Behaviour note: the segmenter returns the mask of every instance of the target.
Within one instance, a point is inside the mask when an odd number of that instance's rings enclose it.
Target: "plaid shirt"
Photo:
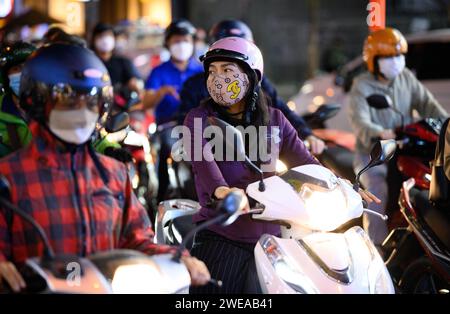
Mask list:
[[[73,254],[83,256],[96,252],[120,248],[134,249],[149,254],[158,254],[173,251],[173,247],[157,245],[153,243],[154,232],[145,210],[134,195],[125,165],[106,156],[98,155],[100,161],[109,174],[109,184],[105,185],[87,150],[86,146],[73,154],[61,151],[53,137],[45,129],[34,123],[31,128],[34,137],[30,145],[0,160],[0,171],[8,180],[11,186],[11,201],[32,216],[43,228],[50,241],[55,253]],[[34,228],[20,217],[0,208],[0,261],[8,260],[17,263],[23,263],[28,257],[43,256],[43,245]]]

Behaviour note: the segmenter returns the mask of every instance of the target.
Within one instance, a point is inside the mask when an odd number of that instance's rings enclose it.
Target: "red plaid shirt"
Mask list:
[[[73,153],[61,152],[52,136],[37,124],[33,124],[31,128],[34,138],[30,145],[0,160],[0,173],[7,177],[11,186],[11,201],[28,213],[42,226],[56,253],[83,255],[118,248],[124,248],[138,250],[148,254],[166,253],[174,249],[171,247],[153,244],[154,233],[145,210],[134,195],[125,165],[106,156],[98,155],[100,161],[109,174],[109,184],[105,185],[86,148]],[[30,224],[5,209],[0,209],[0,261],[7,260],[17,263],[24,262],[28,257],[43,256],[43,244],[36,232]],[[71,170],[73,165],[76,175]]]

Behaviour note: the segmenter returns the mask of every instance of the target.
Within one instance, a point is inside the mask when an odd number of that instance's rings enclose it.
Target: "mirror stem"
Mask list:
[[[262,175],[259,183],[258,191],[259,190],[260,192],[264,192],[265,190],[265,184],[263,179],[264,179]]]
[[[227,218],[227,214],[222,214],[218,216],[199,225],[195,228],[190,231],[184,238],[182,242],[179,246],[172,259],[173,261],[178,262],[179,262],[188,241],[189,241],[194,237],[197,232],[205,229],[212,225],[218,223],[226,218]]]

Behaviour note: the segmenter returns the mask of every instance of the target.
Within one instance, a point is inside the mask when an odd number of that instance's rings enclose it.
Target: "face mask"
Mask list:
[[[249,80],[247,74],[240,71],[237,71],[233,73],[228,73],[223,75],[209,74],[207,81],[207,88],[210,95],[215,102],[220,105],[225,106],[231,106],[242,100],[245,96],[249,87]]]
[[[105,36],[98,38],[95,42],[96,49],[101,52],[111,52],[114,48],[115,44],[115,40],[113,36]]]
[[[125,39],[118,39],[115,43],[115,47],[116,51],[123,52],[127,50],[128,46],[128,41]]]
[[[193,54],[194,46],[192,43],[188,42],[181,42],[171,45],[169,48],[171,55],[173,58],[179,61],[187,61]]]
[[[13,74],[12,74],[8,76],[9,80],[9,85],[11,89],[16,96],[19,96],[20,86],[21,72]]]
[[[405,59],[404,55],[399,55],[399,56],[387,58],[380,58],[378,61],[379,68],[381,73],[385,76],[385,78],[389,80],[393,80],[396,77],[402,72],[405,67]]]
[[[95,129],[99,114],[92,111],[86,108],[71,110],[60,110],[54,109],[50,112],[48,126],[53,133],[61,139],[69,143],[76,144],[82,144],[88,141]]]

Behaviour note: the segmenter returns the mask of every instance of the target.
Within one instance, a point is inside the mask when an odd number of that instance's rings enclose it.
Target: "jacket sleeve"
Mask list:
[[[445,110],[434,97],[431,93],[423,84],[418,81],[416,77],[412,74],[410,70],[406,69],[403,70],[407,72],[407,77],[411,87],[412,97],[412,108],[417,110],[422,117],[439,118],[444,118],[448,116],[448,114]]]
[[[350,123],[352,127],[357,138],[361,139],[361,142],[366,144],[370,146],[372,139],[378,137],[380,132],[385,129],[381,126],[372,122],[371,118],[370,109],[368,104],[364,96],[357,86],[356,81],[350,93],[349,98],[349,117]]]
[[[118,247],[140,251],[149,255],[169,253],[173,253],[176,251],[176,247],[164,245],[159,245],[154,243],[154,232],[152,229],[150,220],[143,206],[139,202],[132,189],[131,183],[128,175],[126,175],[127,179],[126,186],[126,200],[123,215],[122,231]],[[187,251],[183,253],[187,255]]]
[[[289,108],[286,103],[279,98],[276,90],[272,84],[267,78],[263,77],[261,84],[262,89],[269,97],[271,101],[271,105],[275,108],[279,109],[285,116],[296,130],[301,138],[304,139],[312,134],[312,130],[308,126],[303,118],[294,111]]]
[[[280,157],[282,161],[286,163],[287,167],[290,168],[302,165],[309,164],[320,164],[315,157],[313,157],[303,143],[303,141],[299,138],[295,129],[282,113],[278,112],[277,120],[279,121],[278,124],[281,128],[282,139],[281,140],[281,146]]]
[[[198,106],[203,99],[209,96],[205,86],[204,77],[204,73],[202,72],[191,77],[184,83],[180,92],[180,105],[178,111],[178,121],[180,125],[183,124],[185,118],[189,111],[194,108]]]
[[[217,187],[222,186],[228,186],[214,158],[211,146],[203,136],[203,127],[206,122],[204,118],[191,111],[186,117],[184,124],[189,130],[189,134],[185,134],[183,137],[183,145],[186,156],[191,162],[193,171],[198,179],[196,182],[204,192],[205,190],[211,198],[212,197]],[[201,141],[196,140],[194,139],[201,139]]]
[[[0,262],[7,261],[9,258],[11,254],[11,245],[10,234],[7,222],[7,218],[2,209],[0,207]]]

